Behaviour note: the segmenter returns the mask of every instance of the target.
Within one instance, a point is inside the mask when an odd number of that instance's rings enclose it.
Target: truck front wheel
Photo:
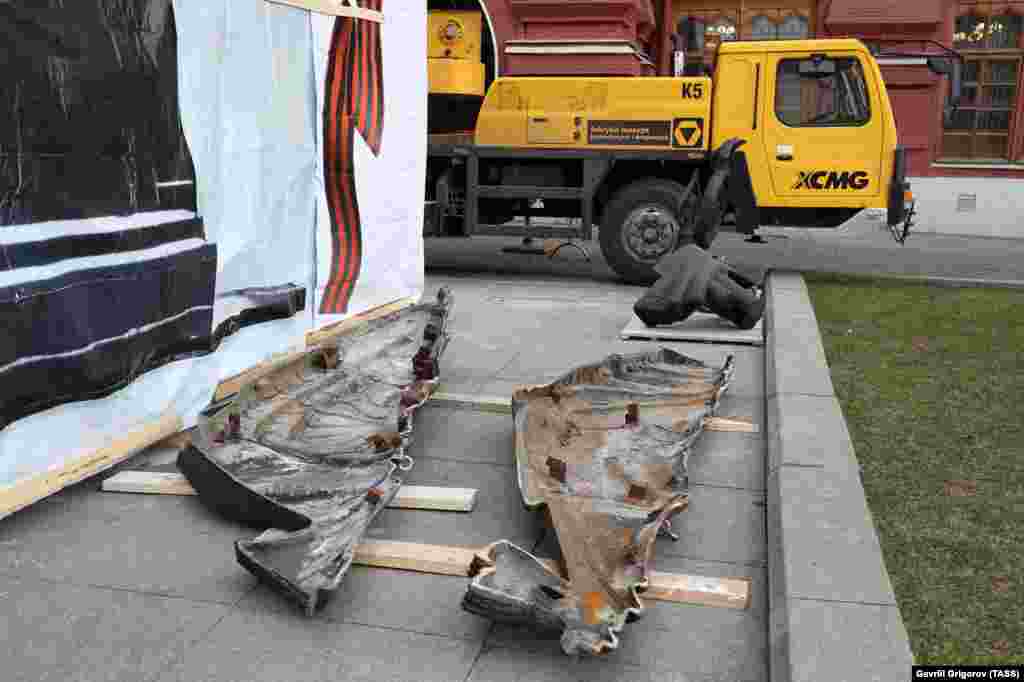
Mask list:
[[[599,233],[601,250],[610,267],[627,282],[646,286],[654,283],[659,277],[653,267],[661,258],[694,240],[692,224],[679,214],[686,191],[682,185],[673,181],[661,179],[647,179],[632,183],[620,190],[605,207]]]

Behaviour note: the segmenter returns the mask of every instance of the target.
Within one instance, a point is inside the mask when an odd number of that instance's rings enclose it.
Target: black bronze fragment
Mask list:
[[[689,245],[663,258],[655,268],[660,277],[634,306],[634,312],[646,326],[667,325],[685,320],[698,310],[705,310],[725,319],[742,329],[752,329],[763,316],[765,300],[757,285],[725,263],[712,257],[708,252],[694,245]]]

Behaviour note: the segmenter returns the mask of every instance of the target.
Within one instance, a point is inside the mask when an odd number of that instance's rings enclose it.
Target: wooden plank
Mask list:
[[[470,567],[477,550],[467,547],[435,545],[409,542],[366,540],[357,547],[354,560],[356,564],[445,575],[468,576]],[[702,605],[723,608],[746,609],[750,604],[751,581],[747,578],[723,578],[677,574],[652,571],[649,575],[649,586],[642,598],[661,601]],[[541,559],[550,570],[558,573],[557,562],[549,559]]]
[[[383,22],[383,15],[380,11],[372,10],[360,7],[355,0],[266,0],[272,3],[286,5],[325,15],[349,17],[379,23]]]
[[[363,323],[400,311],[416,302],[414,298],[408,297],[390,302],[333,324],[308,332],[306,336],[307,348],[312,349],[325,343],[356,328]]]
[[[35,477],[14,484],[0,490],[0,519],[66,487],[107,469],[125,460],[146,448],[182,430],[182,421],[176,414],[168,413],[156,421],[87,454],[77,458],[58,469],[46,472]]]
[[[106,492],[159,494],[184,496],[197,494],[183,474],[174,472],[122,471],[102,481],[101,489]]]
[[[477,488],[456,488],[425,486],[402,486],[388,506],[392,508],[445,511],[469,512],[474,508],[477,496]],[[175,472],[139,471],[126,470],[118,473],[103,481],[101,489],[106,492],[172,495],[196,495],[195,491],[183,475]]]
[[[708,419],[705,428],[712,431],[729,432],[756,433],[760,432],[759,426],[752,423],[752,419],[743,417],[722,417],[716,416]]]
[[[374,308],[336,323],[306,333],[303,339],[304,348],[285,352],[275,356],[221,382],[215,391],[213,401],[218,401],[238,392],[244,387],[272,374],[293,369],[296,364],[304,362],[309,354],[325,343],[356,328],[362,323],[399,311],[415,303],[415,299],[407,297]]]
[[[456,408],[462,407],[475,409],[485,412],[500,414],[511,414],[511,399],[494,396],[479,396],[467,394],[450,393],[441,389],[431,396],[429,403],[436,406]],[[714,416],[709,418],[705,424],[705,428],[710,431],[758,433],[759,429],[758,425],[752,423],[752,419],[743,417],[724,417]]]
[[[457,488],[422,486],[402,486],[388,507],[424,510],[451,511],[468,512],[473,510],[477,496],[477,488]]]
[[[445,575],[468,576],[470,566],[476,552],[475,548],[436,545],[408,542],[372,540],[365,540],[356,547],[354,562],[361,565],[398,569]]]
[[[279,354],[219,383],[214,394],[213,402],[219,401],[233,394],[237,393],[244,387],[268,375],[287,368],[298,362],[304,362],[309,351],[307,349],[291,351]]]
[[[750,604],[751,582],[749,578],[722,578],[675,574],[652,571],[649,576],[649,587],[642,597],[651,600],[693,604],[725,608],[748,609]]]

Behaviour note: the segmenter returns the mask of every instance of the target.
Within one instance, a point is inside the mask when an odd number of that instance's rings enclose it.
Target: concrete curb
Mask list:
[[[851,271],[838,273],[829,272],[826,274],[837,274],[856,278],[873,279],[877,278],[883,281],[891,281],[906,284],[913,284],[930,285],[948,288],[991,288],[1024,289],[1024,280],[1002,280],[971,278],[959,278],[922,275],[921,276],[884,274],[876,275]],[[808,273],[814,273],[817,271],[809,270]]]
[[[769,589],[770,678],[772,682],[853,681],[901,681],[908,678],[913,658],[862,486],[857,460],[840,404],[835,396],[813,308],[802,275],[772,272],[767,280],[765,394],[765,410],[768,463],[766,470]]]

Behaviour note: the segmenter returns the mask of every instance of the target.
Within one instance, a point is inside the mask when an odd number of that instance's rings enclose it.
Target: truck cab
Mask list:
[[[894,116],[879,66],[865,45],[856,39],[730,42],[718,46],[713,68],[705,75],[674,77],[500,77],[490,83],[471,132],[429,135],[427,202],[433,209],[425,231],[432,236],[485,234],[589,240],[597,224],[601,249],[609,265],[626,280],[641,285],[656,280],[654,265],[667,254],[691,242],[708,250],[731,213],[734,231],[754,235],[761,225],[833,228],[866,209],[882,210],[895,236],[901,227],[904,239],[913,213],[904,152],[898,142]]]
[[[833,227],[863,209],[891,209],[890,224],[903,221],[907,190],[904,153],[898,144],[895,120],[879,66],[862,42],[852,39],[817,40],[725,43],[719,47],[713,76],[712,127],[711,144],[714,148],[735,137],[746,141],[742,148],[762,223]]]

